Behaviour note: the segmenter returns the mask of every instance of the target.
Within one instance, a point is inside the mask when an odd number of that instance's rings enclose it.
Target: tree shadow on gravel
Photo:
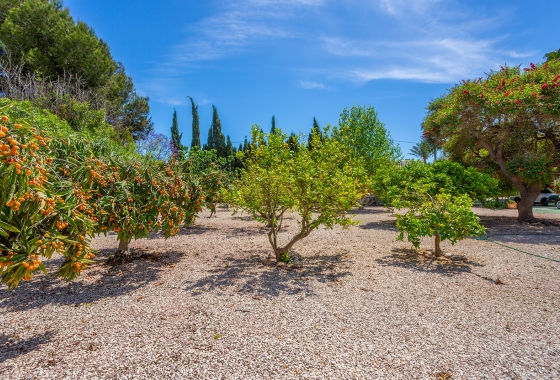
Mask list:
[[[489,239],[504,243],[509,243],[530,244],[541,243],[553,245],[560,245],[560,227],[551,223],[558,223],[558,221],[539,218],[541,222],[537,223],[532,223],[518,222],[515,216],[490,216],[484,215],[480,216],[481,224],[487,228],[487,236]]]
[[[54,337],[54,333],[50,330],[27,339],[20,339],[16,336],[11,336],[4,334],[0,334],[0,364],[9,359],[12,359],[32,351],[49,342]]]
[[[364,206],[364,207],[360,209],[361,208],[355,209],[350,211],[349,214],[363,215],[384,214],[389,213],[386,209],[380,206]]]
[[[404,268],[422,272],[438,274],[444,276],[450,277],[457,274],[466,273],[472,273],[472,267],[482,267],[483,265],[463,257],[461,261],[440,261],[433,259],[426,258],[413,249],[398,248],[394,248],[391,255],[375,260],[380,266],[388,266]]]
[[[295,295],[299,294],[307,296],[314,294],[310,281],[335,284],[343,278],[352,275],[347,266],[348,262],[343,253],[331,255],[319,255],[302,258],[303,268],[291,270],[285,268],[273,266],[266,266],[262,264],[263,253],[268,255],[268,251],[262,251],[247,257],[240,257],[232,255],[222,258],[221,263],[208,271],[207,275],[196,281],[186,282],[184,290],[192,291],[193,296],[217,290],[226,294],[232,292],[250,295],[257,297],[261,296],[276,297],[284,294]]]
[[[379,230],[395,232],[397,231],[396,226],[396,220],[381,220],[383,221],[370,222],[365,224],[359,225],[359,228],[364,229],[368,229]]]
[[[9,290],[5,288],[0,288],[0,314],[5,310],[13,312],[24,311],[49,305],[72,306],[88,306],[101,299],[116,297],[133,292],[159,280],[161,271],[170,269],[169,265],[177,263],[183,254],[175,251],[161,252],[156,255],[152,252],[134,250],[133,254],[136,258],[125,264],[113,266],[109,266],[105,263],[109,254],[114,252],[114,249],[99,251],[94,265],[82,272],[81,276],[70,282],[66,282],[56,276],[56,271],[63,259],[54,259],[47,263],[48,275],[39,275],[27,283],[21,283],[19,287],[13,290]],[[97,280],[92,279],[100,275]]]

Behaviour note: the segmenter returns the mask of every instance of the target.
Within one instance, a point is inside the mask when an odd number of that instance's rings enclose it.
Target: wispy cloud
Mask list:
[[[306,89],[312,90],[313,89],[327,89],[328,87],[323,83],[308,81],[300,81],[299,84],[301,88]]]
[[[387,79],[410,80],[424,82],[447,83],[455,82],[461,79],[476,76],[505,62],[533,55],[535,52],[523,52],[500,48],[508,35],[489,35],[477,31],[486,31],[498,23],[495,18],[489,19],[470,17],[461,9],[452,7],[453,0],[444,4],[439,0],[378,0],[377,4],[380,9],[397,24],[383,35],[373,34],[368,38],[357,39],[352,36],[328,36],[323,38],[323,47],[326,52],[345,60],[343,69],[337,68],[331,72],[332,76],[339,77],[361,83],[379,79]]]

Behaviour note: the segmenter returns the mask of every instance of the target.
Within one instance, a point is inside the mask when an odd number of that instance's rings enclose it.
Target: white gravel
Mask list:
[[[264,231],[257,223],[219,209],[217,218],[207,219],[208,212],[179,236],[164,240],[156,237],[132,242],[134,254],[159,254],[159,259],[142,258],[114,268],[104,264],[107,254],[118,247],[114,235],[95,239],[95,247],[101,250],[96,264],[69,285],[51,275],[39,277],[15,290],[0,289],[0,379],[472,379],[560,379],[560,264],[485,241],[469,239],[452,246],[444,243],[445,252],[465,257],[466,262],[434,261],[411,250],[409,244],[395,241],[394,217],[376,207],[357,212],[362,225],[349,229],[319,230],[295,246],[295,253],[303,258],[304,269],[289,271],[260,264],[270,249]],[[476,208],[494,241],[536,254],[560,260],[560,227],[523,224],[515,222],[516,210],[495,211]],[[560,215],[536,214],[541,218],[560,224]],[[287,221],[292,230],[297,227],[295,219]],[[423,248],[431,248],[431,241],[426,240]],[[56,259],[48,267],[55,271]]]

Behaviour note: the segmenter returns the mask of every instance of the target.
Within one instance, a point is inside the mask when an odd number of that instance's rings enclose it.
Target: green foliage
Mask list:
[[[89,132],[75,134],[66,122],[49,113],[36,113],[35,107],[25,102],[12,102],[2,98],[0,105],[3,116],[0,128],[0,234],[0,272],[4,284],[14,288],[22,280],[30,280],[36,270],[45,270],[40,257],[50,258],[56,252],[66,257],[57,273],[68,281],[74,278],[92,261],[93,254],[89,246],[89,238],[95,233],[114,231],[125,248],[131,239],[146,237],[151,232],[161,230],[165,237],[178,233],[180,223],[192,224],[200,208],[203,193],[196,181],[181,172],[180,168],[167,165],[150,157],[140,157],[134,151],[134,145],[120,146],[106,136]],[[48,126],[43,133],[41,126]]]
[[[57,273],[66,280],[74,279],[85,266],[91,263],[90,259],[93,255],[89,246],[89,237],[93,230],[93,223],[82,206],[87,199],[87,191],[92,185],[92,179],[83,165],[76,165],[73,161],[55,159],[49,138],[26,120],[17,118],[11,119],[4,114],[0,128],[0,148],[2,160],[0,166],[0,273],[4,284],[11,288],[16,287],[21,280],[30,280],[37,270],[47,272],[40,258],[49,259],[55,253],[61,253],[65,258]],[[9,113],[11,104],[3,100],[0,110],[4,113]]]
[[[484,202],[486,198],[495,195],[498,190],[498,181],[486,174],[477,172],[474,168],[466,168],[457,163],[445,160],[441,160],[431,164],[425,164],[419,161],[413,161],[402,167],[392,167],[379,174],[379,180],[375,184],[375,191],[385,202],[386,207],[400,210],[405,209],[409,211],[404,215],[397,216],[397,226],[400,240],[406,233],[409,239],[417,248],[422,236],[436,236],[436,253],[438,253],[440,240],[450,240],[452,244],[470,234],[478,234],[481,230],[477,218],[470,210],[474,199]],[[467,223],[462,228],[459,223]]]
[[[434,135],[444,143],[444,148],[450,155],[452,159],[494,174],[513,185],[522,196],[518,208],[520,220],[533,220],[532,205],[543,185],[552,182],[556,168],[560,166],[560,136],[557,132],[560,125],[560,60],[554,59],[539,65],[531,64],[530,68],[522,69],[518,67],[503,67],[500,71],[490,72],[486,77],[471,81],[463,81],[430,105],[432,111],[428,114],[424,123],[425,135]]]
[[[271,122],[271,129],[270,133],[272,134],[276,133],[276,126],[275,117],[273,114]]]
[[[182,132],[180,135],[179,131],[177,115],[176,110],[174,110],[171,129],[171,133],[172,143],[175,151],[180,152],[178,151],[182,151],[183,147],[182,142],[181,144]]]
[[[433,197],[429,196],[424,202],[417,204],[411,209],[404,214],[397,214],[397,227],[399,234],[397,239],[402,241],[406,235],[408,241],[412,243],[414,247],[419,248],[421,239],[426,236],[438,236],[441,241],[448,240],[453,244],[460,240],[472,235],[482,235],[485,231],[484,227],[480,225],[479,219],[471,210],[472,200],[466,195],[453,196],[447,193],[440,193]],[[436,255],[438,249],[439,241],[436,244]]]
[[[378,169],[388,166],[397,162],[401,159],[402,153],[399,147],[395,144],[383,123],[379,121],[376,111],[373,107],[357,106],[352,106],[350,109],[346,108],[341,112],[338,128],[334,130],[334,137],[350,148],[356,155],[364,160],[366,169],[370,175],[374,175]]]
[[[245,157],[241,178],[234,183],[230,199],[237,209],[244,210],[266,226],[270,243],[278,261],[283,257],[297,241],[304,238],[321,225],[331,228],[335,225],[349,226],[355,223],[347,214],[362,196],[365,173],[361,160],[354,158],[347,146],[336,140],[329,139],[322,143],[317,135],[313,142],[315,149],[307,150],[303,142],[298,142],[298,149],[294,150],[286,141],[286,136],[278,127],[275,134],[264,134],[254,125],[250,155]],[[298,214],[299,232],[281,247],[278,237],[283,225],[283,219],[288,211]]]
[[[419,143],[413,146],[414,147],[410,149],[410,154],[414,156],[415,157],[422,159],[423,162],[426,163],[428,159],[433,152],[433,150],[430,143],[424,139],[422,139]]]
[[[74,22],[67,9],[62,9],[62,3],[58,1],[36,0],[26,0],[1,4],[0,10],[9,9],[2,17],[0,27],[0,40],[5,54],[0,55],[1,64],[4,70],[12,70],[12,75],[20,75],[25,78],[21,83],[31,84],[34,88],[19,92],[27,97],[13,97],[14,100],[32,99],[39,106],[50,110],[62,118],[66,119],[75,130],[80,131],[97,123],[103,113],[106,121],[122,135],[130,134],[134,139],[139,139],[153,128],[149,115],[148,98],[140,96],[136,93],[131,78],[126,75],[123,64],[113,60],[108,45],[96,36],[93,30],[83,22]],[[23,64],[23,72],[14,69],[18,64]],[[17,90],[8,87],[10,93],[17,94]],[[8,88],[1,88],[5,93]]]
[[[313,121],[313,126],[308,137],[308,143],[307,145],[308,149],[313,149],[313,141],[317,136],[322,142],[323,140],[323,136],[320,128],[314,116]]]
[[[68,10],[59,8],[55,2],[44,0],[28,0],[18,2],[7,14],[5,19],[0,28],[0,39],[15,60],[24,63],[26,72],[40,72],[42,77],[49,77],[56,78],[67,73],[75,74],[87,83],[89,87],[96,88],[106,84],[117,68],[116,64],[112,58],[107,44],[97,37],[91,28],[82,22],[75,23]]]
[[[227,160],[232,158],[218,157],[215,150],[199,150],[195,148],[190,151],[188,159],[182,165],[182,171],[188,174],[191,178],[195,178],[201,189],[203,196],[202,200],[207,207],[214,213],[216,204],[223,201],[223,189],[227,189],[232,180],[232,175],[228,171],[231,163]]]
[[[207,150],[215,149],[218,157],[227,157],[226,145],[226,141],[221,129],[221,122],[219,118],[217,109],[213,104],[213,113],[212,124],[209,131],[208,137],[208,141],[206,147]]]
[[[196,148],[201,149],[202,147],[200,139],[200,131],[198,111],[198,105],[195,105],[194,101],[192,97],[189,97],[190,101],[191,101],[192,115],[192,135],[191,148]]]

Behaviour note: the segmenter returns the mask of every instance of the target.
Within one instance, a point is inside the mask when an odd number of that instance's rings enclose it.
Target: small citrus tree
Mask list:
[[[234,182],[230,200],[236,208],[244,210],[266,226],[268,238],[277,261],[290,261],[289,250],[300,240],[306,237],[315,229],[322,225],[331,228],[335,225],[350,226],[356,222],[346,213],[356,206],[363,193],[365,178],[365,172],[361,161],[352,159],[347,147],[338,141],[327,137],[322,141],[317,135],[312,142],[314,150],[305,149],[304,142],[299,141],[299,148],[294,150],[286,141],[287,136],[278,129],[273,133],[265,134],[257,127],[253,127],[253,138],[250,156],[245,159],[240,179]],[[299,231],[286,241],[279,236],[284,226],[283,221],[287,212],[292,212],[298,215]]]
[[[473,200],[483,201],[488,197],[496,194],[499,184],[497,180],[485,174],[477,172],[474,168],[466,168],[459,164],[449,161],[437,161],[433,164],[425,164],[419,161],[412,161],[408,164],[399,168],[388,168],[375,184],[375,190],[385,202],[386,207],[390,209],[406,210],[405,214],[397,214],[397,228],[399,232],[398,240],[404,240],[404,235],[418,249],[420,245],[421,238],[427,236],[435,238],[435,257],[442,255],[440,244],[443,240],[448,240],[453,244],[471,235],[480,235],[486,230],[479,224],[479,219],[471,210]]]

